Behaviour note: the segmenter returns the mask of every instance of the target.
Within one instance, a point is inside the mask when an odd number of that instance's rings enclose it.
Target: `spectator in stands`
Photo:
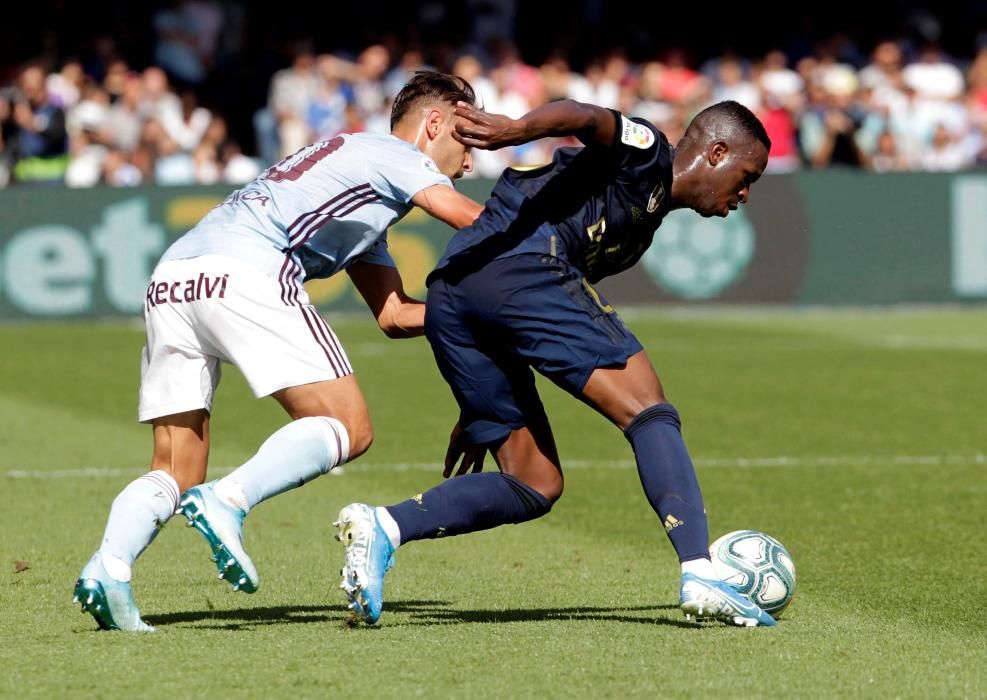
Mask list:
[[[493,111],[489,105],[496,102],[497,90],[489,75],[484,72],[483,66],[479,59],[472,53],[466,53],[458,57],[452,67],[452,73],[461,77],[473,86],[479,104],[489,111]]]
[[[121,95],[108,110],[107,116],[104,124],[105,140],[113,147],[129,153],[134,150],[139,142],[144,118],[142,111],[142,102],[144,95],[144,83],[139,75],[130,72],[126,78]]]
[[[192,152],[192,160],[194,171],[194,183],[201,185],[210,185],[215,184],[220,181],[222,173],[217,151],[215,147],[207,143],[202,143]]]
[[[228,184],[235,185],[247,184],[261,174],[256,160],[243,154],[239,145],[233,141],[227,141],[222,145],[223,181]]]
[[[416,48],[409,48],[402,54],[398,64],[389,71],[384,79],[384,90],[387,97],[392,100],[404,86],[417,70],[427,69],[422,52]]]
[[[762,89],[761,107],[756,113],[763,125],[771,143],[768,165],[765,172],[791,172],[800,168],[800,163],[796,123],[791,111],[785,106],[783,98]]]
[[[161,124],[169,123],[174,124],[179,123],[182,119],[182,106],[179,97],[171,90],[170,83],[166,73],[159,67],[151,66],[144,70],[142,75],[143,87],[143,95],[141,101],[140,110],[145,120],[153,120]]]
[[[103,162],[102,182],[108,185],[116,187],[130,187],[139,185],[144,180],[141,172],[129,159],[127,153],[116,149],[108,151]]]
[[[743,66],[740,61],[734,58],[728,58],[719,62],[717,69],[715,82],[712,95],[712,102],[731,100],[738,102],[756,112],[761,108],[761,98],[760,91],[756,85],[745,77]]]
[[[212,120],[212,112],[200,105],[194,91],[187,89],[182,91],[180,98],[181,108],[179,112],[168,111],[162,115],[161,122],[170,137],[177,145],[179,149],[185,152],[192,152],[197,148]]]
[[[928,171],[956,171],[965,169],[972,166],[976,157],[976,152],[971,152],[968,142],[952,133],[945,124],[939,124],[935,129],[929,149],[925,149],[920,158],[919,164],[922,169]]]
[[[221,22],[232,6],[212,0],[176,0],[156,14],[165,55],[177,48],[181,60],[134,71],[114,38],[95,36],[83,62],[69,58],[50,76],[35,66],[18,74],[16,84],[0,85],[0,188],[10,180],[63,181],[74,187],[98,184],[247,182],[263,167],[315,140],[355,131],[389,132],[390,95],[416,70],[425,66],[426,55],[412,44],[402,47],[399,39],[368,46],[352,58],[330,54],[316,55],[311,42],[294,43],[291,66],[275,73],[270,82],[268,106],[256,112],[254,122],[258,160],[253,160],[228,136],[225,120],[199,104],[211,97],[204,80],[227,30]],[[755,61],[731,53],[709,59],[698,72],[684,49],[668,47],[663,60],[634,65],[620,49],[590,56],[572,52],[552,52],[540,67],[528,65],[508,39],[500,35],[451,61],[455,48],[428,46],[429,56],[474,84],[481,103],[490,111],[518,116],[549,100],[568,98],[609,106],[654,122],[674,143],[690,116],[714,101],[732,99],[755,109],[772,138],[769,171],[786,172],[804,165],[866,167],[876,172],[958,169],[984,165],[987,160],[987,47],[980,49],[965,74],[934,44],[923,47],[917,61],[907,63],[903,40],[881,40],[873,46],[868,64],[856,71],[865,61],[851,34],[824,38],[791,69],[785,52],[774,50]],[[496,177],[506,166],[544,163],[562,142],[545,140],[521,147],[474,153],[474,175]],[[201,82],[180,67],[185,52],[201,65]],[[182,94],[177,94],[165,69],[170,70]],[[586,60],[581,71],[575,69],[570,60]]]
[[[291,67],[276,72],[271,80],[267,110],[262,110],[255,115],[254,124],[257,131],[258,146],[262,160],[270,164],[306,145],[307,128],[305,122],[309,105],[318,93],[321,85],[321,79],[317,70],[315,55],[310,44],[306,42],[300,42],[294,46]]]
[[[799,138],[804,159],[813,169],[835,165],[855,167],[863,167],[864,157],[856,143],[856,132],[860,124],[860,118],[854,104],[858,83],[855,73],[847,67],[840,64],[833,64],[820,69],[809,86],[809,103],[798,124]]]
[[[188,85],[197,85],[204,82],[215,52],[217,38],[222,25],[222,11],[217,3],[206,0],[176,0],[154,14],[153,23],[157,39],[154,55],[156,63],[182,83]]]
[[[869,158],[868,163],[869,169],[877,173],[898,172],[908,169],[908,159],[899,151],[896,138],[891,130],[885,128],[878,136],[874,152]]]
[[[49,74],[45,82],[52,102],[61,106],[64,110],[68,110],[77,104],[81,97],[86,80],[81,63],[71,58],[64,63],[60,72]]]
[[[700,92],[705,89],[702,76],[690,67],[684,50],[678,49],[672,49],[667,52],[662,71],[659,80],[659,95],[668,102],[682,104],[693,101]]]
[[[318,140],[328,140],[344,130],[347,106],[353,99],[352,90],[348,84],[344,84],[342,77],[347,71],[344,63],[330,55],[319,56],[317,62],[319,79],[319,87],[308,103],[305,115],[306,132],[303,145]]]
[[[46,74],[39,65],[30,65],[20,73],[17,83],[18,91],[12,94],[11,118],[16,128],[9,138],[16,162],[13,168],[14,177],[18,182],[57,183],[62,182],[68,163],[68,142],[63,108],[51,100],[46,87]]]
[[[968,72],[968,87],[967,108],[974,123],[980,125],[987,124],[987,46],[981,48],[971,65]]]
[[[353,74],[351,78],[353,97],[356,106],[364,117],[377,113],[386,114],[385,106],[388,98],[384,91],[383,80],[390,66],[390,53],[383,45],[375,44],[364,49],[358,56]],[[385,133],[390,133],[388,128]]]
[[[903,77],[902,73],[903,61],[902,51],[897,43],[893,41],[882,41],[876,45],[872,53],[871,63],[860,71],[859,78],[862,86],[873,91],[877,103],[885,105],[901,94],[903,83]]]
[[[122,95],[125,89],[128,78],[131,74],[130,68],[126,61],[119,59],[114,59],[109,64],[102,82],[102,87],[107,93],[111,102],[117,101]]]
[[[105,140],[108,112],[106,92],[95,87],[88,91],[86,97],[70,112],[70,161],[65,172],[64,181],[67,186],[75,188],[92,187],[100,182],[104,168],[104,164],[108,151]]]

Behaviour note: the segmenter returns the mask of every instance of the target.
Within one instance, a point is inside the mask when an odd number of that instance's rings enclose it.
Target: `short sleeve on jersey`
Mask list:
[[[428,187],[439,184],[452,186],[451,180],[440,172],[433,160],[415,149],[396,148],[383,151],[371,165],[370,182],[375,191],[385,198],[407,204],[415,194]]]
[[[619,179],[626,182],[640,179],[647,171],[654,177],[654,167],[661,155],[664,137],[652,124],[641,118],[629,118],[615,110],[611,110],[617,121],[612,151],[615,159],[615,170]]]
[[[357,259],[360,261],[385,267],[397,268],[397,265],[391,256],[390,256],[386,238],[382,238]]]

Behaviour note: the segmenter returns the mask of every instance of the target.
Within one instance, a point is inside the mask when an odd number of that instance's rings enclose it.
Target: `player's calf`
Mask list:
[[[456,477],[401,503],[385,508],[400,530],[400,543],[416,540],[451,536],[484,530],[507,524],[517,524],[543,516],[551,510],[552,502],[536,490],[513,476],[496,472],[470,474]]]
[[[678,412],[671,404],[664,403],[652,406],[639,413],[626,428],[624,432],[634,451],[640,479],[648,501],[657,514],[681,562],[704,558],[708,561],[708,526],[702,496],[693,466],[681,434],[681,424]]]
[[[352,504],[343,509],[334,525],[340,530],[336,538],[345,544],[345,560],[340,588],[346,593],[350,608],[365,621],[372,624],[378,620],[383,606],[383,579],[393,562],[393,553],[401,544],[415,540],[450,536],[492,528],[505,524],[523,522],[548,514],[553,504],[536,490],[513,477],[500,473],[475,473],[454,478],[409,500],[387,508],[376,508],[363,504]]]

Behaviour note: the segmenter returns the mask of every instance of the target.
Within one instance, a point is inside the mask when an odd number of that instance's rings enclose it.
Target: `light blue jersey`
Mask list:
[[[344,135],[310,145],[275,165],[213,209],[197,225],[168,248],[161,261],[191,258],[204,255],[221,255],[241,259],[279,280],[285,295],[302,279],[325,278],[338,272],[357,260],[394,267],[385,242],[387,229],[410,211],[414,194],[437,183],[452,186],[451,180],[440,172],[434,162],[413,145],[392,135],[360,134]]]

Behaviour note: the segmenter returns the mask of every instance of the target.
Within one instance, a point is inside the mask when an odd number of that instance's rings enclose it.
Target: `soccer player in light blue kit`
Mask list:
[[[243,520],[249,510],[268,498],[301,485],[368,450],[373,437],[368,409],[342,345],[309,301],[301,282],[346,270],[388,337],[416,337],[423,332],[425,305],[409,298],[387,249],[386,231],[415,205],[457,229],[472,223],[483,207],[454,190],[452,182],[472,167],[469,148],[453,138],[456,102],[474,103],[473,89],[461,78],[430,72],[417,73],[394,100],[391,135],[347,134],[303,148],[230,196],[165,252],[146,291],[144,309],[147,337],[142,359],[139,419],[154,426],[151,471],[128,485],[114,500],[101,545],[83,569],[75,586],[76,598],[104,630],[152,631],[141,618],[131,593],[131,570],[137,558],[177,509],[207,538],[222,577],[240,591],[255,592],[260,578],[242,543]],[[224,360],[239,367],[256,396],[274,396],[293,420],[268,438],[254,457],[224,478],[205,484],[211,405]]]

